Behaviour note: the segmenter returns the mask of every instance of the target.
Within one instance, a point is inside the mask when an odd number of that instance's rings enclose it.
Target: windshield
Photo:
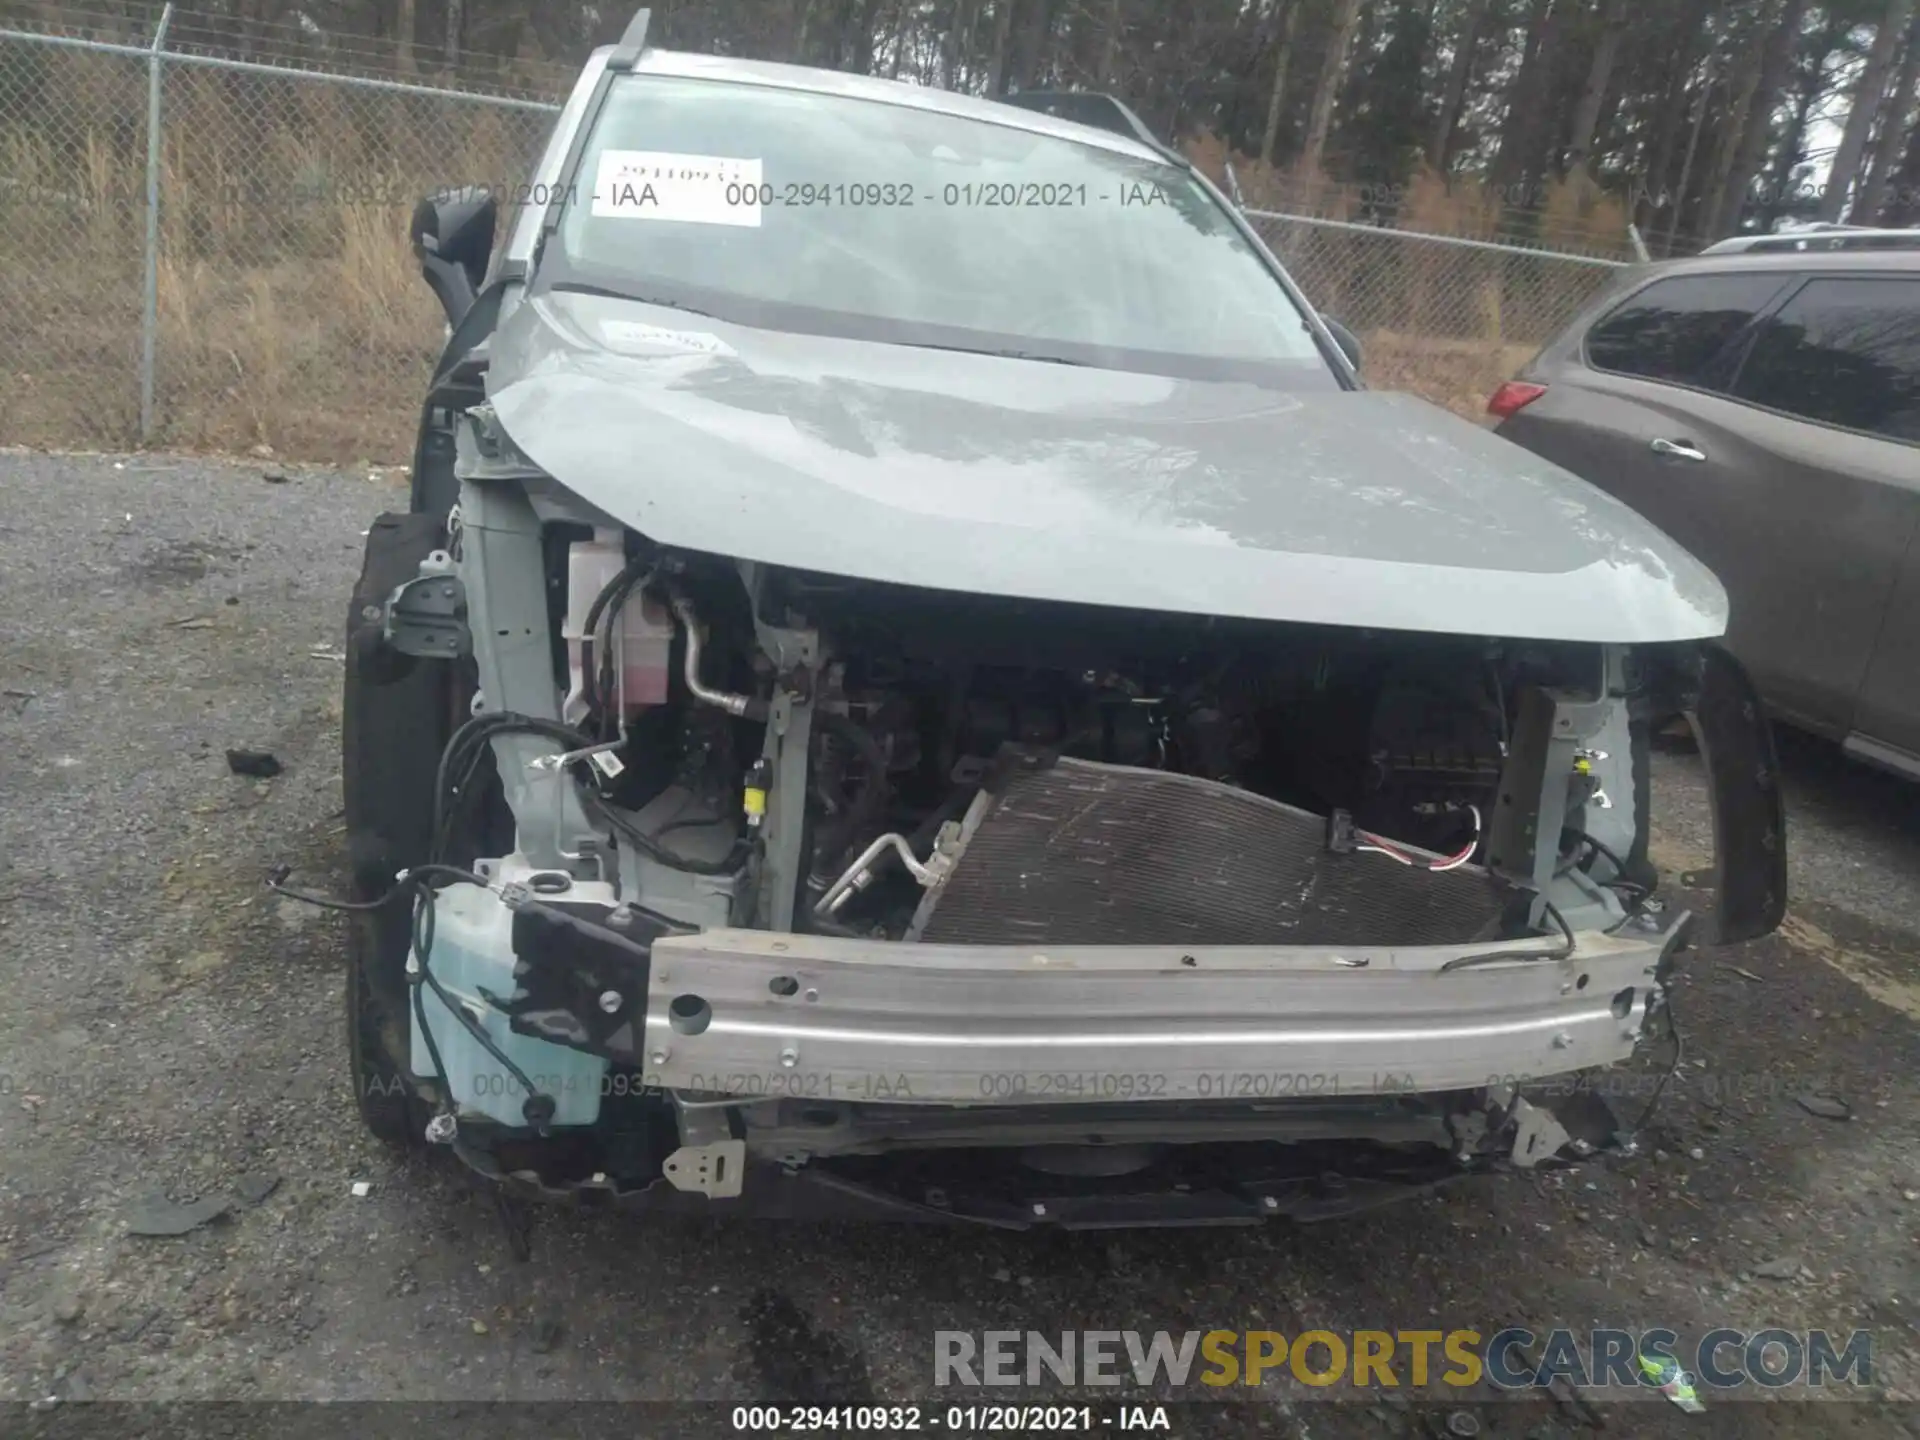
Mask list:
[[[1339,388],[1298,309],[1219,204],[1182,168],[988,121],[866,99],[728,82],[642,74],[616,79],[590,135],[541,268],[543,286],[585,286],[700,311],[736,323],[1208,378],[1246,378],[1298,388]]]

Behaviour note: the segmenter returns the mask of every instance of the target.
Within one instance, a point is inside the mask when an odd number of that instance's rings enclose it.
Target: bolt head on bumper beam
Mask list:
[[[1583,933],[1566,959],[1542,959],[1540,941],[1386,950],[1319,947],[1053,947],[913,944],[726,929],[654,942],[642,1058],[648,1083],[706,1093],[950,1105],[1135,1101],[1258,1100],[1445,1091],[1517,1083],[1616,1063],[1630,1056],[1688,917],[1679,915],[1614,936]],[[1468,956],[1477,963],[1448,972],[1442,966]]]

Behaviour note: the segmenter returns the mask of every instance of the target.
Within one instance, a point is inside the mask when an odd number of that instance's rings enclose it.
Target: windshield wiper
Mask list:
[[[546,287],[550,291],[584,294],[658,306],[726,323],[751,324],[756,322],[720,315],[680,300],[649,294],[636,290],[565,277],[551,280]],[[998,348],[929,341],[895,340],[890,342],[911,347],[1084,368],[1093,363],[1057,355],[1016,348]]]
[[[584,294],[668,308],[711,319],[722,319],[713,313],[683,302],[622,289],[569,279],[552,281],[547,288],[552,291]]]
[[[942,344],[927,342],[901,341],[912,348],[923,348],[1000,358],[1005,358],[1085,368],[1086,362],[1051,354],[1045,354],[1016,349],[983,348],[951,344]]]

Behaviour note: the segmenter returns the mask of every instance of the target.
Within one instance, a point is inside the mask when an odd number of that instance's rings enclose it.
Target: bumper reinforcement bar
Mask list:
[[[1511,1084],[1615,1063],[1631,1056],[1689,916],[1644,917],[1616,934],[1583,933],[1565,959],[1541,958],[1539,940],[1383,950],[1322,947],[1028,947],[900,943],[726,929],[654,941],[642,1052],[649,1083],[702,1093],[941,1104],[1249,1100],[1444,1091]]]

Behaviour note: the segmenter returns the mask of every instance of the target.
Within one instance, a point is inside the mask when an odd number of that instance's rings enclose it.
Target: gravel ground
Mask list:
[[[1688,1418],[1660,1400],[1608,1410],[1614,1434],[1902,1435],[1920,1379],[1914,1342],[1920,1167],[1915,1102],[1920,939],[1910,879],[1920,858],[1920,795],[1804,742],[1790,743],[1794,913],[1780,937],[1690,957],[1677,999],[1690,1057],[1640,1155],[1571,1174],[1475,1182],[1382,1215],[1305,1229],[1024,1236],[902,1228],[725,1224],[540,1212],[529,1264],[512,1261],[491,1202],[449,1162],[399,1159],[362,1134],[350,1102],[341,1025],[341,933],[333,917],[266,895],[261,873],[284,858],[312,884],[339,879],[338,654],[346,598],[370,517],[405,502],[396,478],[308,471],[269,484],[259,464],[0,453],[0,960],[10,1003],[0,1013],[0,1397],[11,1399],[691,1399],[800,1402],[931,1399],[935,1329],[1117,1329],[1641,1326],[1872,1329],[1883,1404],[1734,1404]],[[1394,1403],[1332,1407],[1301,1388],[1272,1388],[1236,1410],[1267,1433],[1422,1434],[1425,1421]],[[1660,858],[1694,881],[1711,844],[1694,758],[1676,750],[1656,757]],[[156,1191],[177,1201],[262,1188],[272,1192],[178,1239],[128,1236],[128,1208]],[[1485,1434],[1574,1435],[1581,1419],[1562,1408],[1488,1413]],[[228,746],[272,750],[286,771],[261,782],[228,773]],[[1819,1118],[1798,1102],[1815,1091],[1845,1098],[1851,1120]]]

